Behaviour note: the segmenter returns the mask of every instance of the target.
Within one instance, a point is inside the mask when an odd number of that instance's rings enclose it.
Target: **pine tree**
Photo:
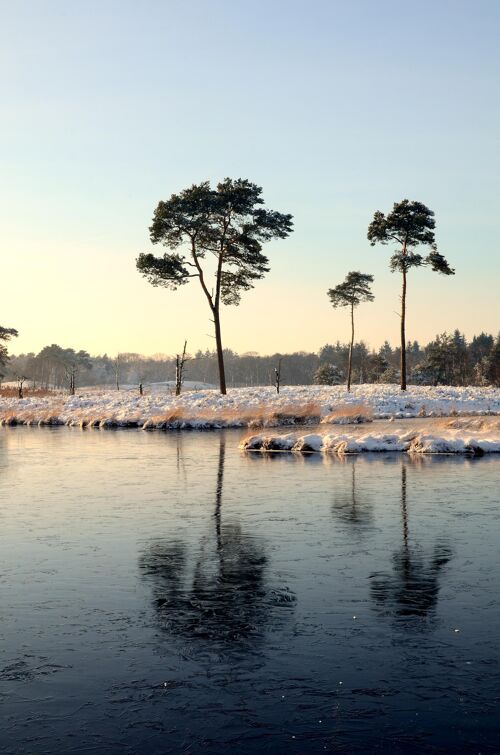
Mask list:
[[[0,368],[5,367],[9,360],[8,349],[6,344],[10,341],[12,337],[18,337],[18,331],[13,328],[5,328],[0,325]],[[0,377],[4,378],[3,377],[3,373],[0,373]]]
[[[342,373],[336,365],[329,363],[324,363],[319,366],[314,375],[314,383],[321,385],[339,385],[342,381]]]
[[[377,242],[385,245],[394,242],[399,246],[390,259],[390,268],[392,272],[399,271],[402,275],[401,314],[401,390],[406,390],[407,385],[406,364],[406,307],[407,273],[411,268],[426,265],[430,266],[434,271],[447,275],[451,275],[455,272],[449,265],[444,256],[437,251],[434,232],[435,224],[434,213],[422,203],[405,199],[398,203],[394,203],[393,210],[387,216],[379,211],[375,212],[374,217],[368,229],[368,239],[373,247]],[[413,251],[417,246],[428,246],[432,251],[425,257]]]
[[[487,358],[487,376],[490,382],[496,386],[500,386],[500,332],[495,340],[495,341]]]
[[[262,244],[275,238],[286,238],[292,231],[292,216],[263,208],[262,189],[245,179],[226,179],[212,189],[208,181],[191,187],[165,201],[160,201],[155,211],[149,237],[154,245],[160,243],[170,251],[159,257],[151,253],[140,254],[136,261],[137,270],[154,286],[163,286],[174,290],[196,277],[208,303],[214,325],[221,393],[226,394],[226,382],[221,330],[220,305],[238,305],[243,291],[248,290],[269,271],[268,258],[262,254]],[[215,277],[214,286],[208,281],[205,263],[207,256],[215,260]]]
[[[343,282],[327,292],[333,307],[349,307],[351,320],[351,338],[349,350],[347,381],[347,390],[349,393],[351,386],[352,366],[352,362],[354,339],[355,332],[354,327],[354,308],[363,302],[370,302],[374,300],[374,296],[371,292],[370,285],[373,281],[373,276],[369,274],[364,274],[358,271],[350,271]]]

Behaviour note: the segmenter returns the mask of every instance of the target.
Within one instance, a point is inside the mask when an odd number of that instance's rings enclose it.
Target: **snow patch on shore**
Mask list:
[[[410,386],[406,392],[401,392],[396,385],[356,385],[349,394],[342,386],[285,386],[278,395],[272,387],[230,389],[226,397],[210,389],[186,392],[176,397],[157,385],[143,396],[129,390],[81,390],[73,398],[59,393],[42,397],[0,397],[0,424],[62,424],[85,427],[143,427],[147,429],[203,429],[233,427],[257,428],[305,425],[353,425],[380,419],[394,420],[419,417],[500,415],[500,389],[491,387]]]
[[[399,429],[393,433],[384,432],[371,434],[342,434],[336,435],[328,433],[303,435],[293,434],[281,435],[259,434],[245,438],[240,442],[239,449],[246,451],[271,452],[312,453],[354,454],[380,452],[406,452],[412,454],[459,454],[482,455],[486,453],[500,453],[500,425],[498,421],[477,430],[472,436],[468,427],[440,428],[440,435],[435,435],[425,431]]]

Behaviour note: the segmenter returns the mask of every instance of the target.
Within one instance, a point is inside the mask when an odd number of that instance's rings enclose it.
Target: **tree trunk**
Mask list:
[[[176,356],[176,362],[175,385],[175,396],[179,396],[181,392],[181,384],[182,380],[180,372],[180,359],[178,353]]]
[[[221,334],[219,310],[214,308],[213,312],[214,318],[215,335],[216,343],[218,366],[219,371],[220,393],[224,395],[227,393],[226,386],[225,370]]]
[[[406,269],[402,273],[403,277],[401,303],[401,359],[400,363],[401,373],[401,390],[405,391],[407,387],[406,378],[406,346],[405,327],[406,305]]]
[[[213,317],[215,332],[218,365],[220,389],[221,394],[227,394],[222,344],[220,322],[220,314],[219,310],[221,297],[221,282],[223,258],[224,249],[222,242],[218,258],[218,262],[216,276],[216,290],[215,297],[209,291],[205,283],[203,271],[200,265],[196,250],[196,244],[193,237],[191,241],[192,249],[192,256],[199,275],[199,281],[208,302]]]
[[[278,367],[276,368],[275,369],[275,382],[277,394],[281,393],[280,392],[281,372],[281,365],[282,359],[280,358],[278,363]]]
[[[348,371],[347,382],[347,391],[350,392],[351,386],[352,363],[352,359],[354,339],[354,307],[355,306],[351,305],[351,339],[349,351]]]

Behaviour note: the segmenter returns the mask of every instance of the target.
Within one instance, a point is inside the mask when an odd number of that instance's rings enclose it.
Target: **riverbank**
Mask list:
[[[295,432],[281,433],[261,433],[248,436],[240,441],[239,448],[244,451],[265,453],[282,452],[297,454],[317,453],[342,455],[375,452],[403,452],[411,454],[466,454],[476,456],[481,456],[487,453],[500,453],[500,418],[492,417],[464,417],[443,419],[431,418],[393,422],[375,421],[367,433],[366,428],[354,427],[335,433],[330,429],[320,425],[315,431],[307,434]]]
[[[0,425],[60,425],[108,428],[133,427],[147,429],[213,429],[236,427],[258,428],[324,424],[358,424],[380,419],[400,420],[421,417],[438,417],[500,415],[500,389],[491,387],[411,386],[403,393],[396,385],[357,385],[348,394],[343,386],[285,386],[279,394],[271,387],[234,388],[224,397],[214,390],[187,391],[177,398],[166,390],[155,390],[143,395],[131,390],[116,390],[82,389],[74,397],[55,392],[47,396],[20,399],[13,397],[0,397]]]

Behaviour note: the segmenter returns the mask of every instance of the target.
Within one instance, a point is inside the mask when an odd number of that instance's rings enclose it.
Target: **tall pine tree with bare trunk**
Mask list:
[[[406,312],[407,278],[408,271],[413,267],[430,266],[434,271],[447,275],[453,275],[455,271],[449,265],[445,257],[437,251],[434,232],[435,225],[434,212],[420,202],[405,199],[398,203],[394,203],[392,211],[386,215],[379,211],[375,212],[374,217],[368,229],[368,239],[373,247],[377,243],[385,244],[396,243],[397,247],[390,260],[390,268],[392,272],[399,271],[402,275],[401,309],[400,319],[401,353],[401,390],[406,390],[407,384],[406,351]],[[426,246],[431,249],[426,257],[413,251],[417,246]]]
[[[152,244],[161,244],[170,251],[158,257],[150,253],[140,254],[136,261],[137,270],[154,286],[163,286],[174,290],[193,279],[197,279],[209,306],[214,326],[221,394],[226,394],[226,384],[221,329],[221,304],[238,305],[243,292],[250,289],[269,271],[268,258],[262,254],[262,244],[276,238],[285,238],[292,232],[292,216],[263,208],[262,188],[244,179],[226,179],[212,189],[208,181],[192,186],[178,194],[174,194],[166,201],[160,201],[155,211],[150,231]]]
[[[350,271],[343,282],[327,292],[333,307],[350,307],[351,329],[351,337],[349,351],[347,379],[347,390],[349,393],[351,388],[352,360],[355,334],[354,321],[354,308],[363,302],[370,302],[374,300],[374,296],[371,292],[370,285],[373,281],[373,276],[369,274],[364,274],[358,271]]]

